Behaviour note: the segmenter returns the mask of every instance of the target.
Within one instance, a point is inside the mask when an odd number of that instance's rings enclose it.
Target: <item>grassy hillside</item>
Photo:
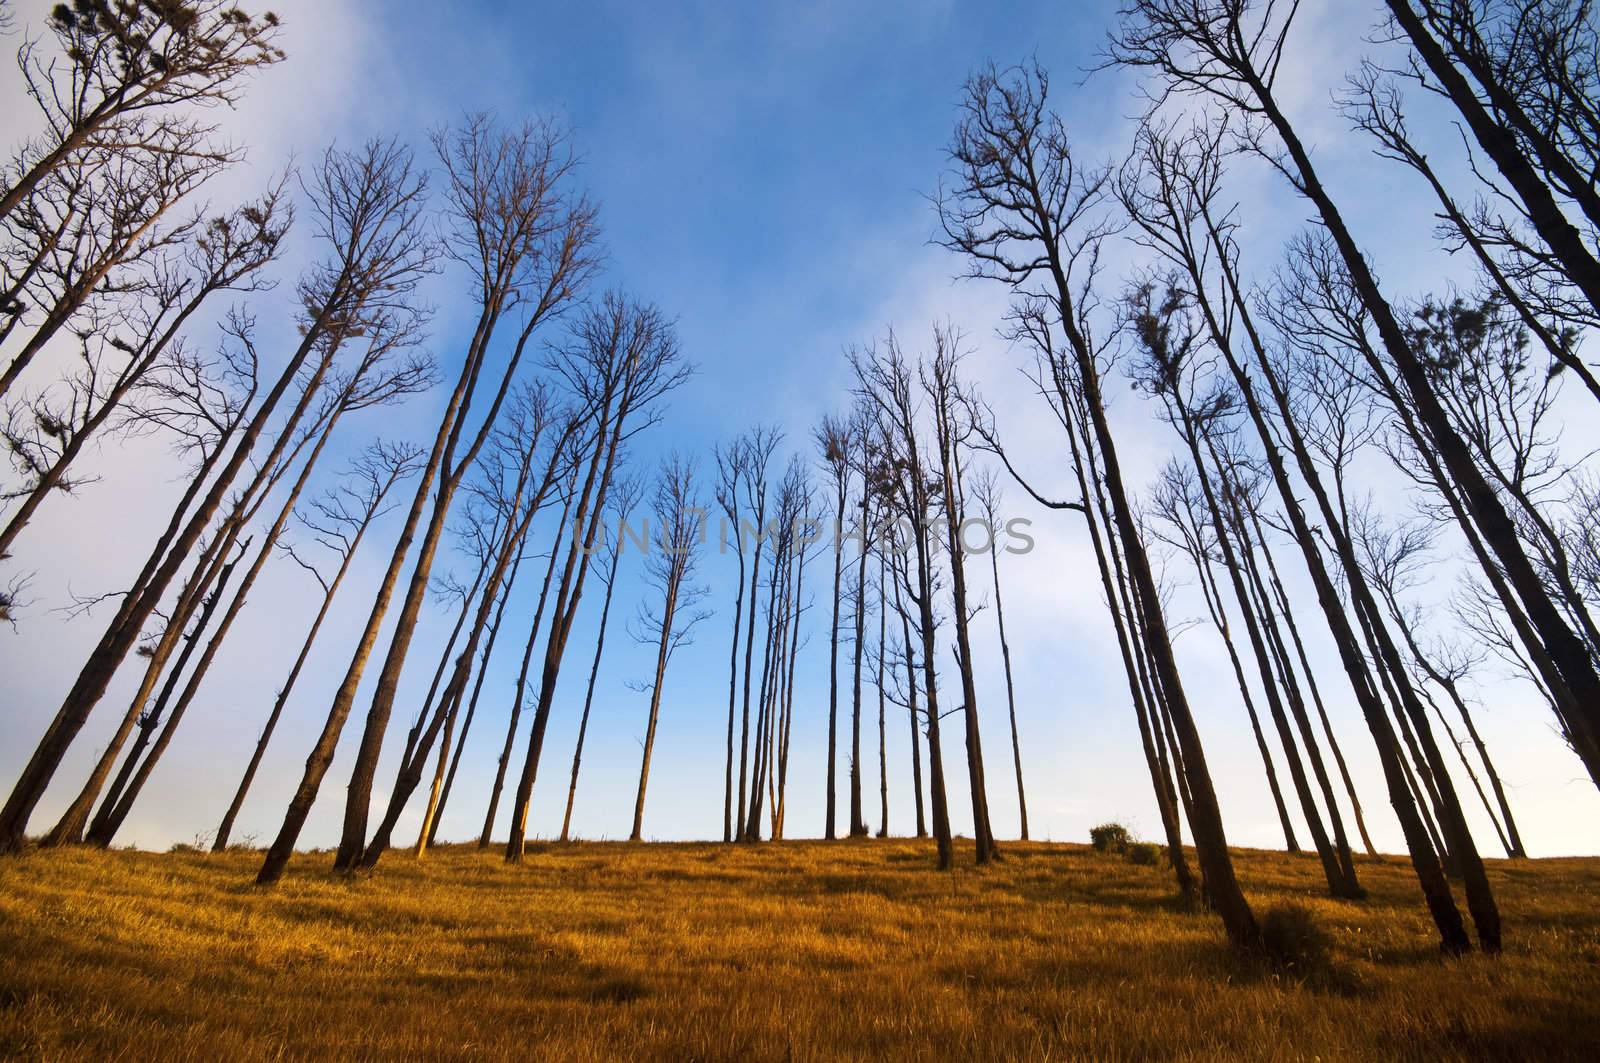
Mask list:
[[[1373,896],[1358,904],[1323,899],[1315,857],[1241,851],[1238,870],[1258,910],[1289,899],[1306,903],[1334,937],[1331,966],[1301,979],[1230,954],[1212,917],[1175,908],[1168,873],[1074,846],[1009,844],[1003,866],[935,874],[931,843],[893,841],[752,846],[587,844],[536,848],[522,867],[508,868],[496,853],[449,847],[419,861],[397,851],[371,877],[332,878],[324,854],[298,857],[281,889],[264,893],[249,884],[259,856],[72,851],[0,861],[0,1055],[182,1059],[383,1055],[591,1059],[1093,1057],[1545,1058],[1583,1055],[1600,1037],[1600,860],[1549,860],[1491,866],[1508,927],[1504,957],[1441,961],[1409,870],[1397,859],[1360,867]]]

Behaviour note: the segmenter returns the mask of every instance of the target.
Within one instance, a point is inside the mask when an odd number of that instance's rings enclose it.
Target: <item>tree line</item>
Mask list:
[[[91,487],[84,448],[135,433],[167,441],[183,491],[128,586],[78,607],[105,626],[0,809],[0,849],[22,848],[36,807],[119,672],[139,676],[106,747],[41,845],[111,844],[164,754],[267,565],[298,566],[322,591],[212,842],[223,850],[357,552],[376,553],[382,573],[256,881],[280,879],[354,715],[360,724],[334,867],[373,867],[420,789],[419,857],[433,844],[481,704],[506,725],[478,844],[521,861],[549,722],[584,590],[601,600],[560,829],[567,840],[619,574],[636,516],[645,590],[627,631],[652,654],[631,838],[640,839],[671,660],[724,604],[729,652],[722,841],[783,839],[795,714],[827,714],[824,837],[889,834],[888,727],[908,729],[916,836],[933,835],[940,870],[955,865],[945,754],[964,761],[977,863],[1000,859],[979,721],[1005,716],[1023,840],[1028,837],[1026,785],[1001,580],[1002,481],[1087,531],[1178,893],[1214,911],[1232,942],[1253,948],[1261,934],[1228,850],[1222,811],[1178,657],[1174,587],[1189,579],[1223,648],[1288,850],[1302,822],[1333,897],[1364,897],[1354,845],[1378,855],[1329,705],[1353,700],[1366,725],[1420,890],[1446,952],[1501,949],[1501,917],[1466,810],[1482,815],[1508,858],[1526,856],[1510,797],[1476,721],[1475,677],[1503,665],[1536,690],[1570,751],[1600,786],[1600,489],[1562,441],[1556,403],[1600,401],[1581,343],[1600,315],[1600,129],[1594,112],[1600,38],[1587,0],[1384,0],[1380,43],[1340,89],[1335,108],[1395,180],[1412,180],[1435,201],[1438,245],[1472,268],[1470,285],[1407,297],[1382,282],[1278,89],[1297,7],[1268,0],[1130,0],[1100,52],[1103,68],[1133,71],[1150,100],[1121,159],[1077,151],[1041,65],[983,66],[964,85],[934,202],[938,240],[968,277],[1002,283],[1012,298],[1003,330],[1060,438],[1052,453],[1021,453],[964,366],[971,343],[949,322],[912,344],[893,331],[849,351],[850,394],[803,439],[757,424],[700,459],[675,452],[647,472],[638,455],[693,372],[666,311],[605,282],[599,212],[583,191],[571,134],[559,122],[469,116],[431,136],[426,161],[398,139],[330,149],[222,213],[191,206],[207,183],[241,162],[214,117],[284,56],[278,19],[216,0],[158,3],[59,4],[17,52],[38,126],[4,169],[1,428],[10,462],[0,560],[50,501]],[[1310,208],[1309,224],[1267,262],[1241,249],[1240,171],[1263,172]],[[411,721],[387,802],[373,823],[378,770],[425,609],[454,620]],[[1137,392],[1172,451],[1153,484],[1129,482],[1107,388]],[[350,441],[353,413],[427,396],[439,412],[431,439]],[[1440,171],[1406,113],[1418,98],[1448,110],[1472,159],[1463,173]],[[466,342],[434,342],[423,292],[441,274],[473,314]],[[829,657],[827,709],[796,696],[797,664],[821,628]],[[973,635],[992,611],[1006,701],[980,697]],[[698,582],[712,530],[738,566],[731,593]],[[512,691],[484,690],[502,627],[520,661]],[[316,259],[279,292],[275,271],[292,238],[316,247]],[[1392,469],[1406,505],[1381,504],[1352,471]],[[1426,593],[1427,572],[1448,560],[1460,583],[1443,608]],[[13,574],[0,611],[24,623],[26,576]],[[531,617],[508,605],[524,572],[539,580]],[[450,548],[468,558],[468,581],[438,570]],[[392,543],[370,533],[393,511],[400,527]],[[1320,638],[1337,650],[1337,669],[1312,658]],[[292,338],[257,324],[288,315]],[[354,455],[330,476],[328,447]]]

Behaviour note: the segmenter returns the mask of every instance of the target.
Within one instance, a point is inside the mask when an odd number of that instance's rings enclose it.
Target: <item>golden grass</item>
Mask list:
[[[752,846],[587,844],[535,847],[522,867],[507,867],[497,852],[448,847],[420,861],[396,851],[370,877],[334,878],[323,854],[299,856],[275,892],[251,886],[257,853],[35,852],[0,863],[0,1053],[39,1058],[500,1057],[540,1059],[1143,1058],[1593,1058],[1600,1027],[1600,859],[1495,863],[1491,871],[1507,922],[1505,956],[1442,961],[1408,867],[1397,859],[1360,868],[1372,897],[1356,904],[1322,897],[1315,858],[1241,850],[1238,870],[1258,910],[1287,899],[1307,904],[1334,937],[1333,969],[1303,982],[1229,952],[1211,915],[1181,911],[1171,901],[1170,874],[1076,846],[1010,843],[1001,866],[934,873],[931,843],[862,841]]]

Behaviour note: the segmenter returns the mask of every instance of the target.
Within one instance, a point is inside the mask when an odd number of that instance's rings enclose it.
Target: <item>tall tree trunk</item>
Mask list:
[[[837,782],[836,778],[838,703],[838,653],[840,610],[842,595],[842,557],[844,532],[843,525],[846,500],[844,485],[841,481],[837,502],[833,541],[833,593],[830,638],[829,703],[826,784],[825,839],[832,840],[836,838]]]
[[[1258,513],[1254,508],[1249,508],[1256,541],[1266,562],[1277,610],[1284,619],[1296,651],[1296,656],[1317,710],[1331,752],[1338,768],[1367,856],[1377,859],[1378,855],[1369,835],[1360,802],[1340,746],[1335,736],[1285,589],[1280,578],[1271,549],[1265,537]]]
[[[1298,173],[1300,190],[1314,205],[1342,257],[1352,285],[1367,310],[1386,351],[1406,385],[1417,418],[1426,429],[1483,536],[1526,609],[1530,619],[1579,702],[1578,725],[1593,735],[1600,731],[1600,675],[1584,641],[1575,634],[1549,596],[1519,540],[1513,522],[1441,406],[1424,367],[1410,345],[1336,205],[1321,184],[1306,149],[1265,86],[1256,81],[1250,86],[1261,103],[1264,117],[1274,126]],[[1443,824],[1452,853],[1462,859],[1469,904],[1482,947],[1498,952],[1501,937],[1498,912],[1464,821],[1453,811]],[[1421,707],[1407,703],[1415,723]],[[1390,4],[1410,14],[1408,6],[1396,0]],[[1398,676],[1395,680],[1403,695],[1407,685]]]
[[[734,796],[734,775],[733,771],[738,675],[738,653],[744,598],[745,563],[741,531],[736,526],[735,531],[739,539],[737,552],[739,565],[730,651],[728,717],[726,741],[724,820],[723,840],[726,844],[734,840],[733,806]],[[609,604],[610,588],[608,584],[607,600]],[[587,697],[585,715],[587,717]],[[591,693],[593,680],[591,676]]]
[[[554,572],[561,555],[561,544],[567,540],[567,527],[575,484],[569,484],[563,502],[563,509],[551,547],[549,560],[526,643],[508,719],[507,734],[497,766],[478,847],[487,848],[490,843],[493,825],[515,741],[522,708],[528,673],[547,602]]]
[[[898,564],[894,582],[896,611],[901,618],[901,633],[907,684],[907,705],[910,724],[910,731],[917,838],[926,838],[927,832],[923,795],[921,748],[922,735],[918,720],[918,684],[916,675],[915,656],[910,637],[909,619],[902,600],[901,581],[904,575]]]
[[[747,810],[750,722],[750,700],[751,672],[756,614],[756,602],[763,543],[766,536],[765,521],[765,499],[763,495],[756,508],[756,540],[752,558],[747,598],[749,605],[746,621],[746,629],[739,759],[739,792],[737,806],[738,840],[745,840],[745,826],[748,821]]]
[[[439,823],[448,800],[471,726],[504,615],[519,573],[526,539],[519,539],[511,569],[498,603],[480,659],[459,738],[455,740],[453,757],[451,753],[451,740],[448,730],[442,743],[434,780],[416,849],[416,855],[421,856],[427,848],[435,844]],[[450,761],[447,773],[444,766],[448,755]]]
[[[854,620],[851,754],[849,779],[850,793],[850,837],[865,837],[868,833],[863,811],[861,755],[861,686],[866,602],[866,564],[868,553],[870,507],[872,494],[864,482],[860,510],[860,554],[857,566]]]
[[[1420,886],[1441,937],[1441,948],[1456,954],[1471,947],[1464,925],[1410,787],[1396,736],[1373,684],[1366,662],[1290,480],[1273,431],[1256,396],[1255,383],[1236,356],[1228,331],[1222,328],[1194,259],[1185,263],[1196,284],[1197,303],[1203,314],[1207,329],[1230,370],[1260,442],[1287,517],[1313,583],[1319,603],[1378,750],[1391,802],[1397,815]],[[1217,260],[1226,286],[1226,296],[1281,414],[1287,411],[1287,396],[1279,387],[1230,260],[1225,255]],[[1317,473],[1297,434],[1290,433],[1298,468],[1309,482]],[[1227,247],[1209,214],[1203,214],[1208,241],[1215,247]]]
[[[571,777],[560,837],[561,842],[570,841],[570,827],[582,755],[597,677],[605,642],[610,607],[613,597],[620,556],[620,543],[618,549],[613,551],[609,568],[594,656],[588,681],[583,709],[575,747]]]
[[[27,821],[70,745],[87,720],[185,560],[190,557],[285,394],[296,381],[307,358],[325,337],[325,311],[308,325],[306,335],[236,441],[230,456],[158,567],[103,634],[23,770],[0,816],[0,853],[21,847]],[[111,743],[120,750],[187,622],[189,613],[176,609],[146,669],[145,677]],[[260,468],[273,468],[330,366],[338,344],[332,342],[321,355],[295,406]],[[57,843],[77,839],[110,768],[103,758],[93,777],[51,833]],[[206,589],[205,581],[194,582],[184,595],[194,602]]]
[[[672,627],[677,601],[677,585],[669,587],[663,609],[661,637],[659,641],[640,771],[630,841],[640,841],[642,837],[642,823],[652,754],[660,712],[661,692],[671,647]]]
[[[362,522],[350,541],[334,577],[325,587],[322,601],[292,666],[276,698],[236,792],[216,832],[212,847],[213,852],[225,851],[229,843],[234,825],[285,707],[331,607],[333,600],[370,525],[370,519]]]
[[[989,530],[989,549],[995,596],[995,607],[1001,654],[1005,679],[1019,807],[1020,837],[1023,841],[1029,840],[1029,831],[1019,734],[1017,724],[1011,658],[1004,624],[1003,607],[997,560],[997,537],[992,525]]]

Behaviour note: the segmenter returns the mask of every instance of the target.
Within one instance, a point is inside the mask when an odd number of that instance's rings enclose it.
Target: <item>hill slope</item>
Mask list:
[[[280,890],[265,893],[249,885],[259,854],[38,852],[0,863],[0,1054],[180,1059],[374,1055],[560,1058],[1136,1057],[1561,1057],[1592,1051],[1600,1022],[1600,859],[1491,864],[1507,927],[1505,957],[1441,961],[1408,866],[1396,858],[1359,867],[1372,897],[1356,904],[1323,898],[1315,857],[1240,851],[1239,874],[1258,910],[1288,900],[1304,903],[1333,936],[1332,967],[1302,980],[1230,954],[1213,917],[1174,906],[1169,873],[1075,846],[1009,843],[1001,865],[934,872],[932,844],[900,840],[749,846],[588,843],[534,848],[524,866],[506,867],[497,853],[449,846],[420,861],[396,851],[370,877],[332,878],[325,855],[298,856]]]

